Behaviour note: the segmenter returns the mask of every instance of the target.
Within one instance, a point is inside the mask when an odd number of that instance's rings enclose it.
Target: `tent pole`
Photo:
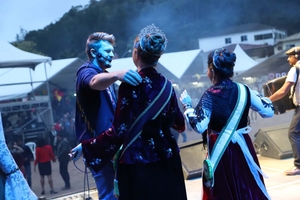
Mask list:
[[[50,91],[48,80],[47,72],[46,67],[46,62],[44,62],[44,66],[46,79],[47,88],[49,101],[47,102],[49,102],[50,112],[50,125],[54,124],[53,113],[51,102]],[[48,126],[47,129],[48,131]]]
[[[31,68],[27,68],[29,69],[30,78],[31,92],[33,98],[35,101],[35,98],[33,86],[33,82],[32,77]],[[28,101],[32,100],[30,96],[26,97],[31,99],[28,99]]]

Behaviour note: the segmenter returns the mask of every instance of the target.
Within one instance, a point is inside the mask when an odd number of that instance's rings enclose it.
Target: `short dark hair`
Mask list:
[[[36,141],[37,147],[42,147],[46,145],[47,145],[46,139],[45,138],[40,136],[40,137],[37,138],[37,143]]]

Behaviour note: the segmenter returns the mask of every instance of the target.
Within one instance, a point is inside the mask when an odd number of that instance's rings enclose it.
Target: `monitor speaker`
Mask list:
[[[268,128],[259,129],[259,130],[255,135],[255,139],[253,144],[256,151],[256,153],[258,153],[262,156],[278,159],[283,159],[292,157],[292,151],[290,143],[288,137],[288,132],[289,124],[284,124],[284,125],[268,127]]]
[[[185,179],[188,180],[194,178],[201,177],[202,173],[203,164],[203,160],[205,159],[207,151],[203,149],[203,144],[202,140],[198,140],[196,141],[192,141],[180,144],[179,144],[181,160],[182,160],[182,165],[184,176]]]

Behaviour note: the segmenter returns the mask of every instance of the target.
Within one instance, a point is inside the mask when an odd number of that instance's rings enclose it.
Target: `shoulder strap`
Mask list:
[[[210,160],[212,167],[212,168],[214,172],[223,154],[227,147],[230,142],[233,135],[236,130],[241,118],[245,108],[247,101],[247,94],[245,86],[241,84],[237,83],[236,83],[238,87],[238,97],[237,102],[234,109],[222,130],[219,135],[210,155]]]
[[[171,97],[172,93],[172,84],[165,77],[165,82],[160,92],[157,96],[145,110],[139,115],[130,128],[128,133],[128,137],[124,141],[122,149],[123,149],[122,153],[119,158],[120,159],[131,144],[141,135],[142,129],[145,123],[148,121],[157,117],[169,101]]]
[[[298,80],[299,72],[299,67],[297,66],[295,66],[296,70],[297,77],[296,78],[296,82],[294,84],[292,91],[291,97],[293,98],[295,92],[295,88],[297,84]]]
[[[76,99],[77,104],[79,109],[81,112],[82,116],[84,119],[86,125],[91,137],[92,138],[96,137],[96,136],[95,132],[96,133],[92,127],[91,126],[83,109],[81,105],[80,104],[78,99]],[[84,134],[85,133],[82,133],[79,138],[78,140],[80,141]]]

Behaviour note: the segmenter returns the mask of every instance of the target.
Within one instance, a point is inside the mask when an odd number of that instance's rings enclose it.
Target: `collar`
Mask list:
[[[141,69],[138,73],[142,76],[144,76],[148,74],[154,74],[152,73],[157,74],[158,74],[158,73],[154,67],[149,67]]]

